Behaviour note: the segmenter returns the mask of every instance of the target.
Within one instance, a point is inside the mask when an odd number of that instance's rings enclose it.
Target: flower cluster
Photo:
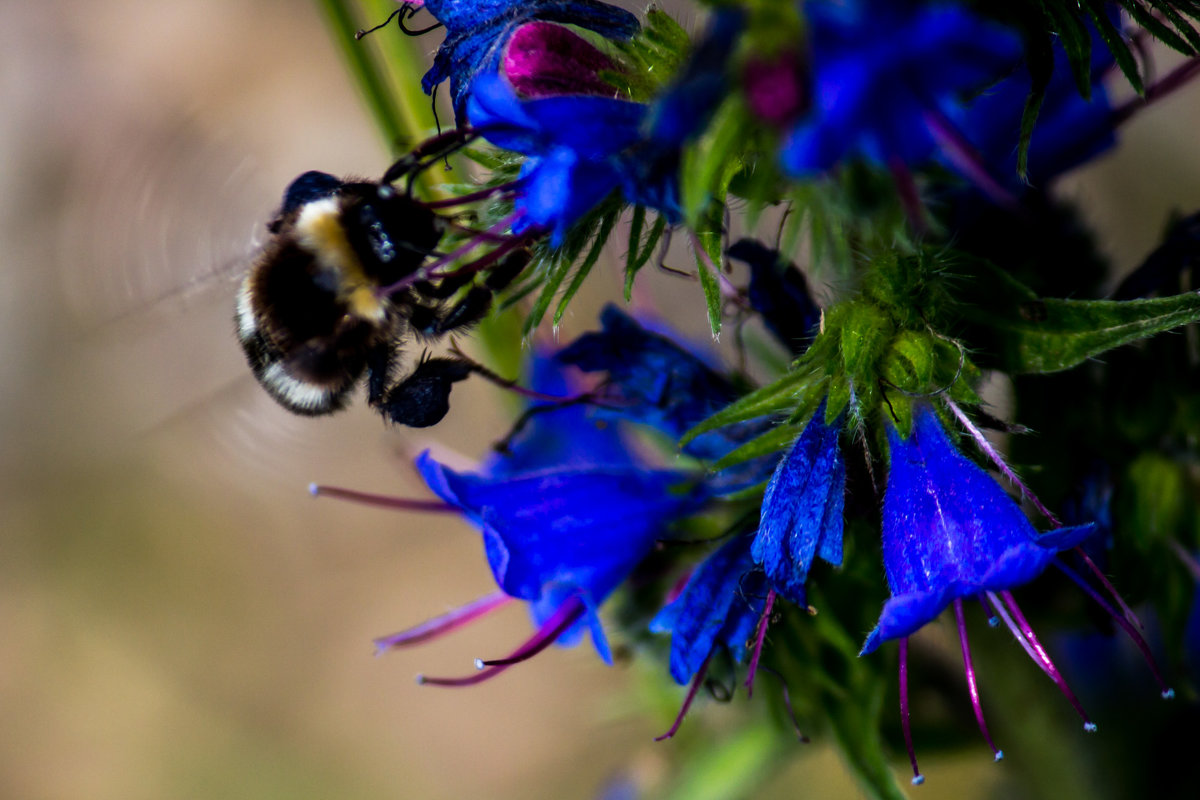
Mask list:
[[[420,302],[396,316],[393,330],[436,337],[482,319],[496,296],[526,316],[526,345],[551,306],[557,323],[618,229],[624,231],[626,299],[648,265],[702,298],[713,336],[732,326],[732,350],[722,356],[685,342],[664,323],[607,305],[596,329],[560,346],[535,345],[522,381],[506,380],[456,349],[454,381],[478,374],[528,399],[524,412],[474,471],[452,469],[428,451],[415,464],[434,499],[380,501],[404,510],[456,512],[478,530],[497,591],[440,617],[377,641],[383,651],[423,643],[517,600],[528,606],[535,632],[506,656],[478,661],[468,676],[420,678],[425,685],[466,686],[490,679],[555,644],[572,646],[588,635],[602,661],[612,664],[615,638],[687,690],[668,739],[706,686],[719,697],[767,672],[779,678],[779,703],[794,724],[831,732],[875,797],[897,797],[885,747],[902,743],[920,784],[909,686],[946,695],[943,744],[964,719],[1002,759],[983,712],[994,691],[975,666],[982,636],[969,637],[971,603],[1049,678],[1090,732],[1098,728],[1033,625],[1118,628],[1143,656],[1163,698],[1173,697],[1147,629],[1113,584],[1122,583],[1182,633],[1200,534],[1194,505],[1200,395],[1195,354],[1164,339],[1121,347],[1200,319],[1192,273],[1199,248],[1195,217],[1174,224],[1163,244],[1107,299],[1110,271],[1053,180],[1115,148],[1120,125],[1200,72],[1200,44],[1181,4],[1163,2],[991,4],[926,0],[776,0],[718,3],[693,37],[657,8],[638,16],[596,0],[427,0],[402,5],[401,26],[423,8],[446,33],[421,84],[428,94],[447,78],[458,127],[419,146],[378,184],[389,201],[399,178],[419,173],[463,148],[485,168],[439,198],[407,201],[432,216],[435,238],[414,256],[417,266],[375,296],[411,290]],[[939,650],[923,632],[944,617],[962,655],[962,684],[930,681],[917,666]],[[1147,86],[1133,46],[1154,35],[1191,59]],[[292,210],[345,191],[336,179],[310,172],[288,193]],[[1015,400],[998,420],[986,375],[1008,376]],[[898,733],[875,723],[877,700],[889,692],[901,707]],[[1109,91],[1122,74],[1143,96],[1118,106]],[[672,232],[683,233],[695,271],[677,267]],[[452,323],[418,324],[449,306]],[[363,498],[347,490],[317,487],[318,494]]]

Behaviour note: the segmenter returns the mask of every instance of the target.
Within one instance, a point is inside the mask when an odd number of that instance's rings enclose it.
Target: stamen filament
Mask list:
[[[429,512],[442,512],[457,513],[459,509],[441,501],[404,498],[361,492],[355,490],[312,483],[309,487],[309,493],[315,497],[328,497],[373,506],[402,510]]]
[[[985,594],[979,594],[976,598],[988,616],[988,625],[993,628],[998,626],[1001,621],[993,608],[991,603]]]
[[[1017,199],[990,174],[980,153],[946,116],[930,108],[923,114],[926,127],[940,148],[955,168],[996,204],[1014,210],[1020,208]]]
[[[376,294],[381,297],[393,294],[423,280],[446,276],[434,273],[435,271],[454,262],[492,237],[508,229],[521,216],[519,211],[499,221],[485,232],[485,236],[479,236],[474,238],[426,266],[419,268],[411,274],[388,286],[378,289]],[[497,250],[512,242],[510,237]],[[517,241],[524,241],[518,237]]]
[[[672,738],[677,732],[707,674],[708,668],[714,651],[710,651],[694,677],[681,708],[669,730],[665,733],[655,738],[656,742],[662,741]]]
[[[1085,563],[1122,610],[1123,615],[1126,620],[1140,628],[1144,628],[1144,626],[1133,610],[1129,607],[1120,594],[1082,547],[1077,547],[1073,550]]]
[[[908,166],[901,158],[891,158],[888,163],[888,167],[905,215],[914,232],[921,233],[927,232],[929,228],[925,218],[924,209],[914,177]]]
[[[744,684],[747,690],[747,697],[752,696],[754,679],[758,668],[767,630],[776,596],[774,589],[770,589],[767,594],[762,613],[758,622],[754,648],[748,666],[746,679]]]
[[[1154,677],[1160,688],[1161,696],[1165,699],[1174,698],[1174,690],[1167,686],[1155,661],[1147,642],[1130,623],[1099,595],[1097,591],[1092,587],[1076,572],[1059,559],[1055,559],[1054,565],[1085,591],[1126,633],[1141,652]]]
[[[789,689],[786,681],[782,674],[766,665],[758,667],[763,671],[774,676],[779,681],[781,688],[781,693],[787,715],[800,742],[806,744],[810,743],[810,739],[802,730],[799,724],[791,701]]]
[[[899,694],[902,729],[913,772],[912,785],[921,785],[925,779],[919,770],[912,738],[910,716],[908,692],[908,637],[899,639]]]
[[[559,607],[543,624],[536,635],[511,655],[505,658],[490,660],[476,659],[476,668],[481,670],[489,667],[508,666],[525,661],[544,650],[555,641],[581,617],[585,610],[585,605],[580,597],[574,596]]]
[[[431,640],[453,631],[511,602],[514,598],[500,591],[482,597],[442,615],[433,618],[413,627],[395,634],[375,639],[376,655],[380,655],[387,650],[409,646]]]
[[[1143,96],[1133,98],[1111,112],[1111,120],[1113,127],[1119,126],[1139,111],[1172,93],[1200,73],[1200,57],[1193,57],[1176,68],[1146,89]]]
[[[427,208],[438,209],[463,205],[487,199],[497,194],[514,191],[520,186],[521,180],[514,180],[496,186],[490,187],[474,192],[441,200],[425,202],[424,204]]]
[[[989,594],[1000,616],[1030,656],[1056,685],[1083,720],[1085,731],[1096,732],[1097,726],[1090,719],[1043,647],[1009,591],[1000,591],[998,600],[995,592]]]
[[[979,696],[975,673],[973,666],[965,621],[962,598],[955,598],[954,605],[956,618],[968,689],[978,726],[985,740],[993,752],[996,761],[1003,760],[1003,751],[997,748],[987,728]]]
[[[978,446],[1005,477],[1019,492],[1022,496],[1030,501],[1039,512],[1057,528],[1062,526],[1061,522],[1021,480],[1005,461],[1002,456],[991,444],[982,432],[953,400],[947,396],[943,396],[942,400],[972,437]]]
[[[449,687],[461,687],[475,685],[491,679],[518,663],[542,650],[552,642],[583,613],[585,607],[580,597],[574,596],[568,600],[527,640],[506,659],[494,666],[485,666],[472,675],[452,678],[417,676],[417,684]]]

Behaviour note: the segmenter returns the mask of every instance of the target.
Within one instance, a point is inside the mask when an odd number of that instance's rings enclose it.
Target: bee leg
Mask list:
[[[411,151],[396,161],[384,174],[379,183],[392,184],[407,174],[411,177],[427,168],[441,158],[450,154],[466,145],[478,135],[469,128],[456,128],[424,141]]]
[[[441,335],[477,324],[486,316],[492,304],[493,294],[489,289],[482,287],[473,287],[467,293],[462,300],[449,309],[442,318],[435,320],[434,335]]]
[[[368,402],[373,406],[378,406],[384,399],[394,371],[395,359],[394,346],[389,343],[375,346],[368,351],[366,363],[367,374]]]
[[[421,362],[410,376],[387,392],[386,397],[371,403],[385,418],[393,422],[411,427],[428,427],[440,421],[449,410],[449,396],[453,383],[467,378],[473,370],[471,365],[460,360],[447,358],[433,358]]]

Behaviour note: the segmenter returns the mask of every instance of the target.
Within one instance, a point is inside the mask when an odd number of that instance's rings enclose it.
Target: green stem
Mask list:
[[[431,101],[421,91],[419,79],[423,58],[415,43],[389,27],[361,40],[355,40],[355,33],[365,27],[363,20],[381,21],[397,7],[393,0],[317,0],[330,31],[364,99],[388,150],[394,156],[406,151],[435,130]],[[416,182],[418,193],[427,198],[442,197],[433,171],[425,171]]]

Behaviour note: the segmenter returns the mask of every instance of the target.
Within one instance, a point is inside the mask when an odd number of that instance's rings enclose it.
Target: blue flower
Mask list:
[[[727,254],[730,258],[744,262],[750,266],[750,280],[747,296],[752,308],[762,317],[764,323],[774,336],[797,357],[806,351],[819,326],[821,311],[812,298],[805,277],[795,265],[788,263],[781,253],[751,239],[741,239],[728,248]]]
[[[483,534],[485,554],[499,588],[507,595],[530,602],[537,622],[544,625],[569,602],[578,603],[579,615],[589,627],[598,653],[608,663],[612,656],[595,611],[664,535],[670,522],[699,508],[707,493],[687,472],[650,469],[637,464],[560,466],[515,473],[503,468],[503,460],[491,469],[473,475],[449,469],[424,452],[416,461],[419,472],[436,495],[476,525]],[[577,637],[579,628],[572,628],[567,643]]]
[[[653,206],[655,198],[675,196],[675,190],[645,187],[639,180],[634,147],[641,142],[641,128],[648,108],[643,104],[597,96],[567,96],[520,100],[504,79],[494,73],[477,77],[467,103],[471,123],[491,144],[527,156],[520,173],[514,206],[521,218],[513,230],[518,233],[534,228],[550,230],[552,245],[561,244],[569,227],[616,190],[622,189],[628,201]],[[674,181],[673,174],[663,179]]]
[[[825,423],[825,402],[822,401],[804,431],[778,465],[767,487],[762,504],[760,525],[753,543],[752,554],[755,562],[762,565],[775,591],[798,605],[806,605],[805,583],[813,561],[816,556],[835,566],[841,566],[843,553],[843,514],[846,474],[839,446],[840,420],[831,426]]]
[[[673,679],[680,684],[687,684],[704,666],[715,646],[725,646],[739,663],[744,657],[756,625],[762,615],[768,590],[764,574],[755,567],[750,550],[753,534],[742,534],[731,539],[706,559],[691,576],[679,597],[661,610],[650,623],[651,632],[671,634],[670,669]]]
[[[804,4],[809,25],[814,83],[811,111],[792,131],[783,148],[782,158],[785,168],[797,176],[824,171],[851,158],[862,158],[884,165],[898,161],[910,166],[933,157],[937,143],[930,122],[939,117],[956,117],[964,97],[1004,77],[1020,60],[1021,44],[1015,33],[956,6],[929,7],[911,0],[849,0],[837,3],[824,0]]]
[[[866,641],[861,653],[872,653],[884,640],[905,638],[935,618],[954,601],[1012,589],[1032,581],[1048,567],[1059,552],[1076,546],[1096,530],[1092,523],[1038,534],[1014,500],[983,470],[954,448],[933,411],[923,406],[916,411],[911,436],[902,440],[893,428],[888,430],[891,462],[883,510],[883,560],[892,597],[885,605],[878,624]]]
[[[614,405],[603,410],[604,414],[653,427],[678,440],[686,431],[723,408],[738,396],[731,383],[702,360],[665,337],[644,328],[614,305],[608,305],[601,314],[603,331],[584,334],[558,354],[557,359],[587,372],[607,372],[609,392],[616,396]],[[766,430],[770,423],[766,421],[747,421],[700,435],[683,447],[682,452],[695,458],[717,460]],[[715,494],[731,492],[762,482],[773,467],[770,456],[746,462],[723,471],[710,480],[709,487]]]
[[[1115,145],[1113,110],[1101,77],[1113,64],[1111,53],[1093,29],[1091,99],[1081,97],[1064,48],[1056,45],[1054,68],[1029,145],[1028,173],[1031,180],[1043,185],[1058,175],[1086,162]],[[1028,71],[1023,69],[973,100],[963,113],[957,125],[964,138],[978,153],[988,172],[1017,188],[1017,157],[1022,115],[1032,84]]]
[[[435,56],[432,67],[422,78],[422,89],[431,95],[436,86],[448,78],[456,116],[461,117],[466,106],[467,91],[478,74],[497,71],[505,42],[521,24],[537,20],[575,25],[614,39],[629,39],[641,28],[636,17],[628,11],[594,0],[424,0],[423,5],[446,29],[446,35]],[[468,113],[468,118],[476,124],[474,116]]]
[[[735,399],[737,395],[731,383],[702,360],[665,337],[646,329],[615,305],[608,304],[601,313],[602,331],[583,334],[556,355],[558,362],[577,367],[585,372],[607,372],[610,385],[617,389],[624,404],[611,410],[624,418],[651,426],[677,439],[686,431]],[[685,452],[700,457],[719,457],[721,446],[701,436]]]

